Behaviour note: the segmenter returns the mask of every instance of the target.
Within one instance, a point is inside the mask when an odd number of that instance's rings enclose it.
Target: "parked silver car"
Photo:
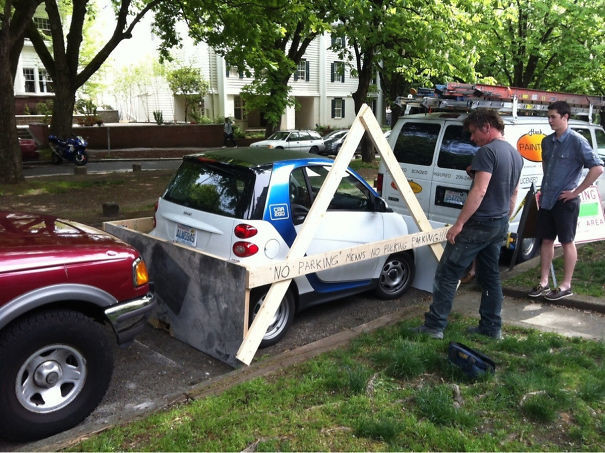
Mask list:
[[[261,147],[273,149],[286,149],[314,153],[321,153],[325,148],[324,141],[318,132],[311,130],[287,130],[283,131],[276,131],[267,139],[250,144],[251,147]]]

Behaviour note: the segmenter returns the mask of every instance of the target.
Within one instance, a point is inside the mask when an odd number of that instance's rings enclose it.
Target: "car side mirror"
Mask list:
[[[392,209],[390,209],[385,201],[385,200],[380,197],[376,197],[375,199],[374,197],[374,211],[377,212],[392,212]]]

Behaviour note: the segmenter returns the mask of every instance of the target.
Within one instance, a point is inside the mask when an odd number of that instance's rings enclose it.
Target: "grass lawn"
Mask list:
[[[584,244],[578,246],[578,259],[572,281],[572,286],[574,293],[582,295],[597,297],[605,297],[605,241]],[[527,271],[512,278],[503,281],[503,285],[511,287],[517,287],[530,289],[539,283],[540,271],[539,263],[536,268]],[[563,277],[563,259],[560,257],[553,260],[556,275],[558,280]]]
[[[605,444],[605,344],[514,327],[505,328],[505,339],[499,342],[479,336],[468,337],[464,332],[474,321],[457,317],[447,331],[445,341],[434,340],[409,332],[420,320],[412,320],[359,337],[347,348],[334,351],[299,365],[283,369],[278,375],[256,379],[236,386],[218,396],[204,398],[120,427],[112,428],[73,447],[76,451],[279,451],[422,451],[435,450],[458,451],[476,450],[553,451],[569,450],[602,451]],[[462,342],[490,356],[497,364],[496,373],[473,382],[447,360],[448,341]]]

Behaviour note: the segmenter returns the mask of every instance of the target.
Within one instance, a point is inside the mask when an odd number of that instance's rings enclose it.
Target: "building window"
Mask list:
[[[234,118],[238,120],[246,120],[247,116],[245,108],[245,104],[243,100],[240,96],[235,96],[234,99]]]
[[[336,36],[332,35],[331,38],[331,47],[334,48],[344,48],[345,46],[345,37],[343,36]]]
[[[228,65],[226,65],[226,77],[230,77],[231,74],[237,74],[240,79],[244,77],[244,73],[243,70],[241,70],[234,66]]]
[[[336,62],[331,63],[331,82],[340,82],[344,83],[345,79],[345,67],[344,62],[340,61],[336,61]]]
[[[38,69],[39,82],[40,92],[46,93],[50,93],[54,92],[54,88],[52,79],[46,70],[47,69]]]
[[[36,27],[39,31],[39,32],[48,36],[51,36],[51,31],[50,22],[48,18],[38,17],[34,17],[33,20]]]
[[[36,92],[35,87],[36,89],[35,82],[35,73],[34,68],[23,68],[23,74],[25,81],[25,92],[32,93]]]
[[[301,60],[298,64],[297,69],[294,74],[294,80],[300,80],[309,81],[309,71],[310,65],[309,61],[305,59],[301,59]]]
[[[334,98],[331,102],[331,118],[340,119],[344,118],[345,116],[345,99],[341,98]]]

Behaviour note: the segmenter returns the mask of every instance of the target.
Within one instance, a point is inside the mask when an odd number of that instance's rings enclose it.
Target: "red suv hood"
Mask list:
[[[122,259],[126,256],[134,257],[138,255],[134,248],[114,237],[102,231],[76,222],[64,220],[50,215],[20,213],[0,211],[0,272],[36,268],[57,265],[66,265],[80,262]]]

